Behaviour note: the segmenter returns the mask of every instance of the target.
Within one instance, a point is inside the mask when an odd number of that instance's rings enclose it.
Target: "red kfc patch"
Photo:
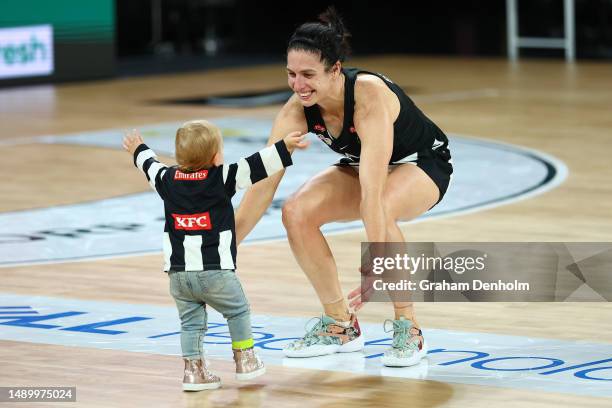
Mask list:
[[[200,230],[208,230],[212,229],[212,226],[209,214],[209,211],[204,213],[194,214],[172,214],[175,221],[174,229],[179,230],[185,230],[189,231]]]

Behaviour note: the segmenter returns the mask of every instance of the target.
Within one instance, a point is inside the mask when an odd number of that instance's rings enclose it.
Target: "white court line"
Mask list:
[[[509,150],[513,152],[521,152],[526,155],[530,155],[544,162],[549,166],[555,169],[555,176],[542,185],[520,195],[512,195],[495,200],[485,201],[477,205],[471,205],[445,211],[430,213],[410,222],[422,222],[429,219],[447,218],[453,216],[472,213],[500,206],[536,196],[556,187],[566,179],[568,171],[566,166],[559,160],[547,154],[531,149],[510,144],[462,135],[449,134],[451,138],[451,151],[452,149],[453,141],[458,139],[463,143],[478,145],[495,146],[502,150]],[[44,264],[51,264],[79,262],[128,257],[159,254],[162,248],[153,250],[128,251],[111,254],[106,254],[66,259],[59,258],[55,260],[31,261],[6,264],[1,266],[9,267]],[[363,231],[363,226],[360,222],[352,225],[342,224],[324,231],[326,235],[338,235],[348,232]],[[256,239],[251,239],[243,245],[252,245],[286,241],[285,233],[279,233],[268,238]],[[34,139],[49,143],[61,143],[63,137],[49,136],[41,136]],[[156,125],[163,129],[169,127],[168,122]],[[106,134],[108,130],[96,132]],[[83,136],[82,132],[73,135]],[[409,222],[402,222],[401,225],[407,225]]]
[[[460,91],[430,94],[421,96],[417,95],[411,96],[412,99],[418,102],[425,103],[448,102],[455,102],[473,99],[488,98],[494,98],[502,96],[500,90],[492,88],[487,88],[483,89],[479,89]]]

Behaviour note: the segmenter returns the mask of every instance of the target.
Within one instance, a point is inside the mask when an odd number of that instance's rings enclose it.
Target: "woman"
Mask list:
[[[362,219],[369,242],[402,242],[404,238],[396,221],[413,219],[437,204],[446,192],[452,172],[448,141],[443,132],[421,112],[399,87],[382,75],[354,69],[343,69],[342,64],[349,51],[348,34],[335,10],[331,8],[319,17],[319,22],[305,23],[296,30],[289,41],[287,51],[288,85],[295,92],[276,117],[269,143],[273,143],[292,131],[313,132],[333,150],[344,156],[339,162],[306,182],[283,206],[283,221],[293,253],[313,286],[324,308],[324,314],[316,326],[309,330],[303,338],[290,344],[284,351],[288,357],[308,357],[363,349],[364,341],[355,315],[350,313],[339,282],[335,262],[326,240],[318,228],[326,223]],[[388,366],[406,366],[417,364],[427,351],[410,302],[394,302],[393,344],[381,359]],[[253,187],[246,194],[237,214],[237,239],[241,241],[261,217],[271,202],[283,172]],[[359,288],[349,294],[350,304],[356,312],[365,303]]]

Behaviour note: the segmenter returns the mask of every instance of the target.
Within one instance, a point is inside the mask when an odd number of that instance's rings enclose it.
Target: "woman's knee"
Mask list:
[[[385,215],[385,222],[388,227],[396,224],[400,217],[397,213],[395,208],[391,205],[390,200],[384,200],[383,203],[383,207]]]
[[[288,198],[283,205],[282,210],[282,222],[286,229],[301,228],[308,225],[312,225],[317,221],[315,216],[316,214],[316,210],[309,201],[309,200],[305,195],[298,192]]]

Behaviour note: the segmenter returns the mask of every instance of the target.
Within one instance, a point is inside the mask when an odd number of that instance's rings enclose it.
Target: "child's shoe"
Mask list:
[[[194,360],[184,359],[185,365],[184,371],[183,386],[183,391],[199,391],[209,389],[215,389],[221,387],[221,379],[209,371],[208,370],[205,363],[200,359]]]
[[[236,379],[243,381],[252,379],[265,373],[265,367],[263,363],[252,347],[251,348],[239,350],[240,349],[233,349],[234,359],[236,366]]]

